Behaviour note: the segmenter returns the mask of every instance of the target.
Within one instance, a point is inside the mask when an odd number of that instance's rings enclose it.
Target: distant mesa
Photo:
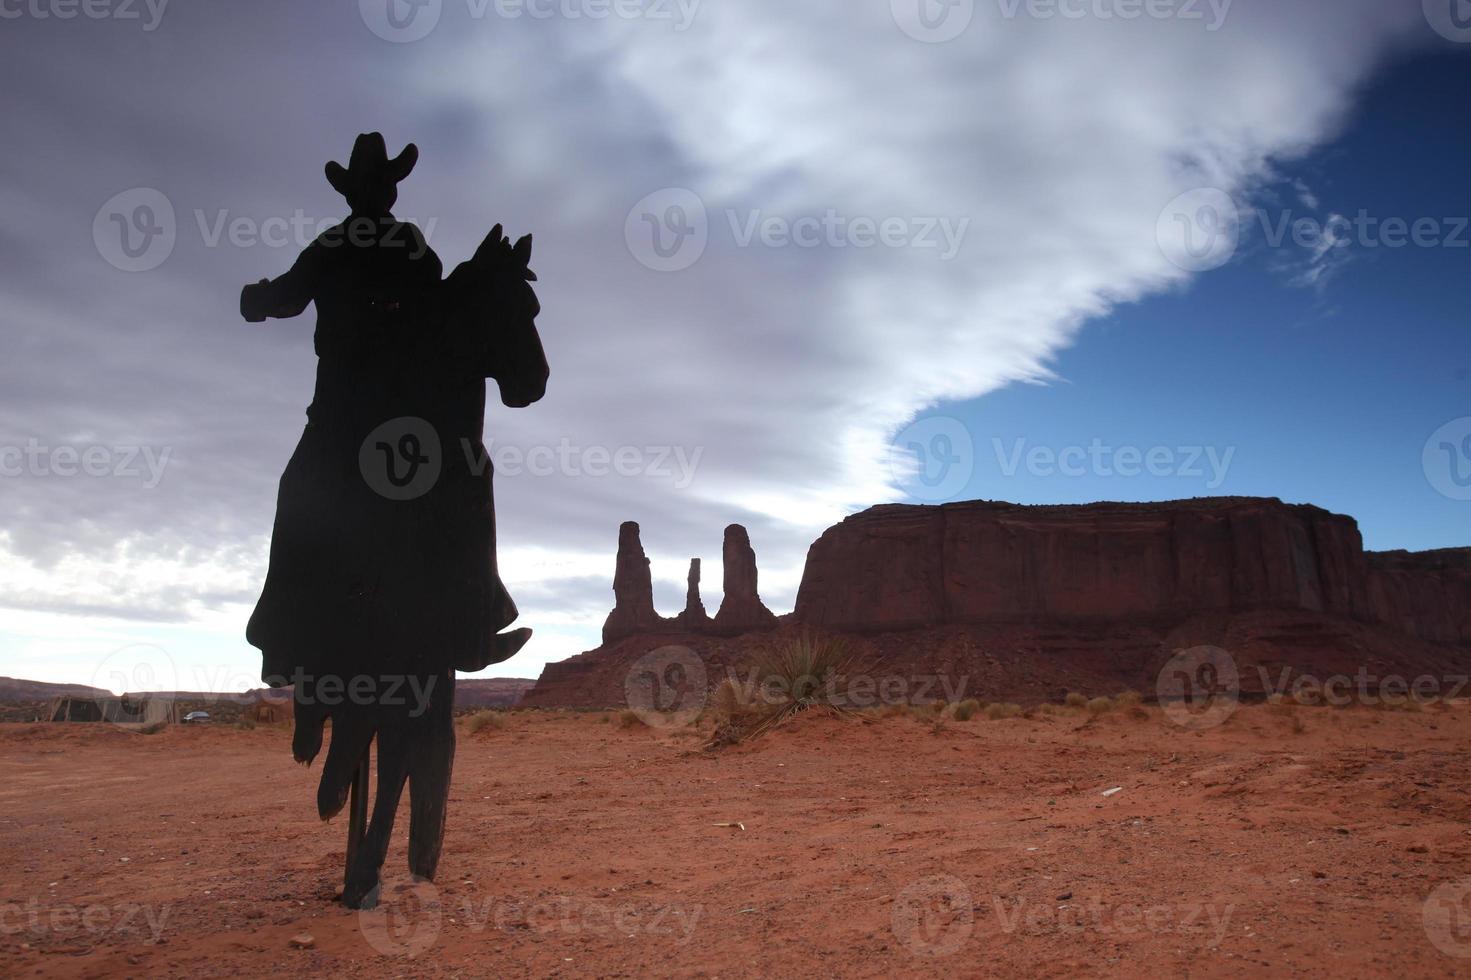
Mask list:
[[[600,648],[549,666],[521,703],[541,707],[606,707],[620,704],[626,670],[647,651],[675,641],[691,647],[705,660],[713,682],[771,642],[812,630],[848,637],[868,663],[887,675],[946,677],[978,697],[1012,700],[1055,698],[1069,690],[1105,693],[1131,688],[1152,693],[1161,668],[1181,649],[1208,644],[1228,649],[1240,665],[1242,691],[1261,694],[1267,684],[1309,675],[1456,676],[1471,672],[1471,548],[1419,552],[1367,552],[1353,518],[1270,498],[1204,498],[1172,502],[1034,506],[980,500],[935,506],[882,505],[849,517],[822,534],[810,547],[793,614],[778,618],[759,600],[755,555],[744,527],[727,527],[723,546],[725,598],[712,620],[699,599],[699,564],[692,565],[685,611],[665,620],[654,610],[649,569],[635,524],[623,525],[615,574],[615,604]]]
[[[603,627],[603,642],[606,646],[632,636],[683,633],[731,636],[777,628],[778,618],[761,602],[757,589],[757,560],[746,529],[736,523],[726,528],[723,548],[724,598],[714,620],[709,617],[700,595],[701,568],[699,559],[691,560],[685,609],[676,618],[661,618],[654,606],[650,562],[642,546],[640,525],[627,521],[620,528],[613,587],[616,602]]]

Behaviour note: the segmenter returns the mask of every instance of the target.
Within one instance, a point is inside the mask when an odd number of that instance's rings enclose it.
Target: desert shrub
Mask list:
[[[759,703],[750,691],[733,678],[728,678],[715,688],[709,703],[708,712],[715,725],[710,740],[712,746],[733,744],[745,738],[747,733],[758,727],[765,717],[765,706]]]
[[[625,708],[617,713],[617,719],[619,727],[627,729],[643,724],[642,717],[634,710]]]
[[[992,703],[986,707],[985,712],[987,718],[991,720],[1002,720],[1017,717],[1023,714],[1022,706],[1012,703]]]
[[[1088,700],[1085,695],[1077,692],[1069,692],[1065,698],[1065,704],[1070,707],[1086,707]]]
[[[1090,715],[1097,716],[1112,711],[1114,707],[1113,701],[1106,697],[1097,697],[1086,702],[1086,708]]]
[[[899,703],[890,703],[882,707],[879,713],[881,717],[887,718],[898,717],[908,714],[909,710],[908,705]]]
[[[745,688],[730,678],[720,685],[712,702],[715,729],[708,744],[715,747],[758,738],[794,715],[814,709],[835,711],[846,710],[837,682],[853,668],[854,658],[846,641],[804,635],[758,655],[753,662],[754,687]]]
[[[1124,708],[1136,706],[1141,704],[1143,699],[1139,692],[1132,690],[1126,690],[1115,697],[1115,702],[1119,707]]]
[[[956,721],[961,722],[969,721],[981,708],[980,702],[972,698],[958,703],[954,706],[953,716]]]
[[[1049,702],[1038,705],[1035,710],[1035,713],[1044,716],[1054,716],[1060,713],[1061,709],[1056,705]]]
[[[155,721],[141,725],[138,729],[139,733],[145,735],[153,735],[163,732],[166,728],[168,723],[164,721]]]
[[[242,716],[237,720],[235,724],[238,729],[245,730],[254,730],[257,726],[256,721],[252,718]]]
[[[507,719],[503,713],[495,711],[480,711],[471,716],[467,723],[468,731],[473,734],[487,729],[495,731],[504,729],[507,724]]]
[[[599,723],[604,724],[609,724],[611,721],[611,715],[604,713],[599,717]]]

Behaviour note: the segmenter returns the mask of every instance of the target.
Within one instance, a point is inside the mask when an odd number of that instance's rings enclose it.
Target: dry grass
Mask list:
[[[987,718],[994,721],[1019,717],[1024,714],[1022,706],[1012,703],[992,703],[986,707],[985,712]]]
[[[1110,699],[1106,697],[1097,697],[1087,701],[1085,706],[1090,715],[1096,716],[1108,713],[1114,709],[1114,702]]]
[[[1139,692],[1132,690],[1125,690],[1114,699],[1117,706],[1121,708],[1130,708],[1142,704],[1143,698]]]
[[[1067,706],[1076,708],[1085,707],[1088,703],[1088,698],[1083,694],[1076,692],[1069,692],[1064,699]]]
[[[977,712],[981,710],[981,705],[979,701],[974,699],[967,699],[954,705],[952,715],[955,721],[960,722],[965,722],[970,720]]]
[[[508,722],[504,713],[496,711],[480,711],[471,716],[467,722],[467,730],[472,734],[488,729],[494,731],[502,730],[507,726]]]

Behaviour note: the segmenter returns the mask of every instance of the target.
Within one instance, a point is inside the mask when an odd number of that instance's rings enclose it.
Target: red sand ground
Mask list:
[[[756,744],[708,754],[691,735],[602,723],[597,715],[514,714],[505,729],[461,736],[445,855],[435,893],[409,887],[400,827],[385,870],[385,910],[359,915],[331,904],[342,866],[343,820],[322,826],[312,814],[315,773],[291,764],[286,731],[176,728],[148,737],[105,726],[0,725],[0,976],[190,975],[605,976],[1175,975],[1438,976],[1471,970],[1471,705],[1460,703],[1410,713],[1363,709],[1244,707],[1222,727],[1195,735],[1169,725],[1155,708],[1144,717],[1084,715],[951,723],[938,731],[909,717],[802,718]]]

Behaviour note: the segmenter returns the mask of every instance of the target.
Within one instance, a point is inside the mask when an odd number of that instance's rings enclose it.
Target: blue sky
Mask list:
[[[1144,501],[1215,495],[1274,496],[1356,516],[1371,550],[1471,546],[1471,504],[1437,493],[1426,476],[1421,451],[1430,435],[1451,420],[1471,415],[1471,266],[1471,230],[1442,220],[1444,245],[1374,248],[1372,236],[1348,244],[1338,269],[1316,286],[1299,282],[1312,254],[1289,240],[1275,247],[1259,216],[1252,216],[1235,259],[1176,290],[1124,306],[1090,324],[1054,361],[1055,381],[1019,385],[925,413],[960,418],[974,434],[975,473],[961,496],[1049,504],[1104,500]],[[1398,61],[1364,91],[1339,137],[1300,160],[1278,165],[1278,176],[1241,202],[1265,215],[1268,230],[1284,217],[1325,221],[1327,215],[1444,219],[1471,215],[1471,135],[1459,109],[1471,100],[1471,73],[1464,55],[1446,52]],[[1081,477],[1014,463],[1019,438],[1027,449],[1103,446],[1171,449],[1170,475],[1104,476],[1090,463]],[[1299,186],[1309,188],[1319,207],[1305,206]]]

